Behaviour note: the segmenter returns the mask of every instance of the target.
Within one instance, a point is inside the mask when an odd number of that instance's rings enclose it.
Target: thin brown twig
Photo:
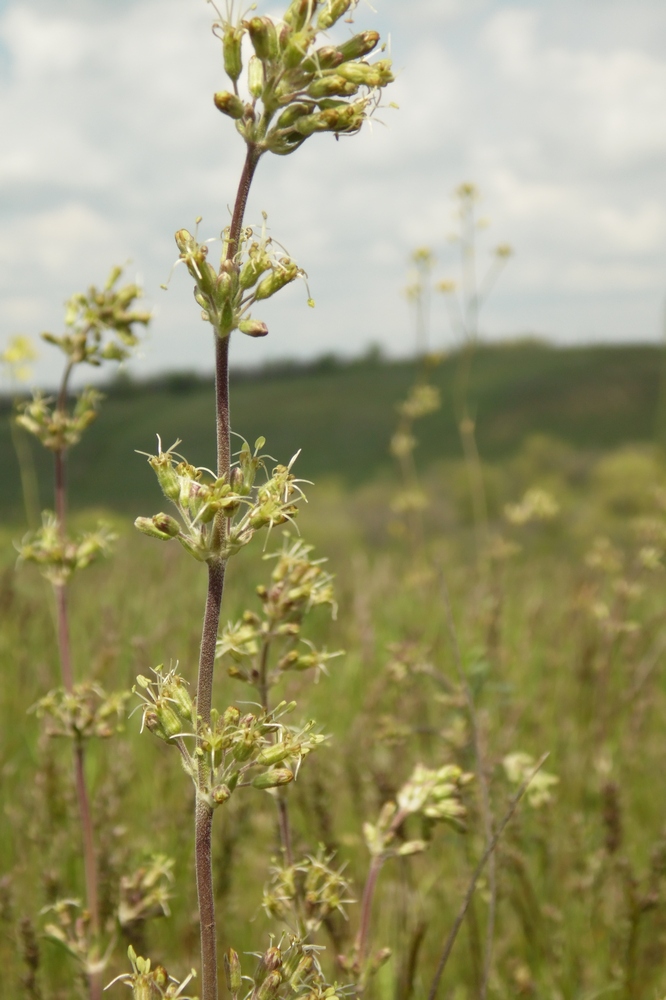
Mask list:
[[[434,976],[429,990],[427,1000],[435,1000],[441,979],[454,945],[455,941],[472,899],[479,878],[489,858],[493,853],[506,827],[510,821],[519,803],[533,779],[549,756],[547,751],[541,757],[531,772],[521,785],[512,800],[506,813],[499,824],[491,841],[487,846],[472,875],[468,888],[455,921],[447,938]]]
[[[476,768],[479,785],[486,846],[491,843],[493,836],[493,818],[488,784],[477,714],[473,696],[463,669],[462,657],[446,579],[442,568],[440,566],[440,584],[454,656],[454,661],[457,675],[464,694],[471,727],[476,761]],[[489,898],[483,973],[479,993],[480,1000],[485,1000],[491,970],[494,939],[496,900],[496,867],[494,853],[490,856],[489,871]]]

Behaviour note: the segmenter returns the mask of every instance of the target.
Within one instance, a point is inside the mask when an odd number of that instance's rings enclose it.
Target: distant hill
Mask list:
[[[497,460],[514,452],[528,434],[551,434],[581,449],[603,450],[627,443],[654,440],[661,380],[661,350],[653,345],[556,348],[533,340],[478,347],[472,367],[469,400],[476,419],[479,450],[485,460]],[[266,436],[268,453],[285,462],[301,447],[298,474],[313,481],[333,474],[351,486],[392,468],[387,446],[396,420],[395,404],[405,396],[417,373],[415,362],[390,362],[371,356],[350,363],[330,357],[308,365],[285,363],[254,372],[236,372],[232,378],[232,419],[234,428],[252,442],[260,435]],[[154,476],[136,449],[148,452],[155,450],[155,434],[160,433],[165,448],[179,436],[182,450],[194,464],[210,465],[214,455],[212,381],[181,373],[141,384],[122,380],[110,386],[98,420],[71,454],[70,481],[75,506],[102,505],[130,512],[151,512],[160,506]],[[424,462],[461,455],[451,399],[461,356],[452,353],[432,372],[432,380],[442,391],[443,409],[420,422],[418,457]],[[9,433],[9,409],[6,401],[0,413],[0,513],[11,518],[20,512],[19,475]],[[42,505],[50,503],[49,460],[38,446],[33,448],[42,484]]]

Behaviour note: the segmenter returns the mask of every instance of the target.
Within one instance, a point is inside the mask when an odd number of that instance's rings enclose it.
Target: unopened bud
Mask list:
[[[277,129],[289,128],[295,123],[297,119],[304,115],[312,113],[316,106],[313,102],[297,102],[288,106],[282,113],[277,120],[276,125]]]
[[[370,53],[377,45],[380,37],[378,32],[369,30],[354,36],[345,42],[337,46],[337,51],[341,57],[340,61],[343,62],[360,58]]]
[[[373,64],[353,62],[347,62],[338,67],[336,74],[357,86],[383,87],[394,80],[390,60],[380,60]]]
[[[264,69],[261,61],[256,55],[251,57],[248,69],[248,87],[253,98],[260,98],[263,92],[264,84]]]
[[[234,998],[240,991],[242,986],[241,969],[241,965],[238,954],[234,950],[230,948],[224,958],[225,976],[228,989]]]
[[[258,285],[254,294],[255,300],[262,300],[270,297],[286,285],[297,278],[302,273],[294,262],[287,258],[283,258],[280,262]]]
[[[312,12],[313,5],[313,0],[292,0],[289,7],[283,17],[284,22],[297,32],[301,31],[307,23]]]
[[[308,59],[304,60],[302,65],[305,70],[314,72],[334,68],[350,56],[344,56],[340,53],[339,48],[332,46],[326,46],[316,50]]]
[[[282,968],[282,956],[279,947],[271,946],[265,951],[261,957],[254,976],[254,981],[256,986],[260,986],[265,980],[268,975],[277,971]]]
[[[328,0],[324,8],[320,13],[317,20],[317,26],[319,30],[327,30],[341,18],[350,8],[352,0]]]
[[[287,745],[284,743],[276,743],[263,749],[256,758],[256,762],[261,765],[269,766],[282,762],[286,757],[297,755],[300,749],[300,745]]]
[[[212,797],[216,804],[222,804],[230,798],[231,792],[226,784],[222,784],[215,786],[212,790]]]
[[[331,76],[321,77],[312,81],[308,88],[308,94],[315,99],[336,96],[352,96],[357,92],[358,84],[353,83],[340,75],[339,70],[343,67],[339,67],[337,72]]]
[[[282,978],[280,972],[276,971],[269,974],[259,988],[255,991],[254,996],[257,1000],[273,1000],[277,997],[280,986],[282,982]]]
[[[285,768],[275,768],[258,775],[252,780],[252,784],[255,788],[264,790],[290,783],[294,778],[293,772]]]
[[[247,24],[249,34],[257,57],[263,61],[276,61],[279,53],[277,29],[270,17],[252,17]]]
[[[161,513],[150,518],[140,517],[135,519],[134,526],[143,533],[161,540],[169,540],[177,536],[180,532],[180,526],[177,520],[167,514]]]
[[[216,107],[223,113],[236,120],[242,118],[245,112],[245,107],[244,103],[239,96],[227,91],[221,91],[214,94],[214,102]]]
[[[243,333],[252,337],[262,337],[268,335],[268,327],[263,321],[248,319],[240,322],[237,328]]]
[[[234,83],[238,80],[242,71],[242,62],[241,51],[242,45],[243,29],[227,23],[224,28],[223,43],[223,58],[225,71],[230,78]]]
[[[240,714],[239,710],[234,706],[229,706],[223,714],[222,719],[224,726],[235,726],[239,724]]]

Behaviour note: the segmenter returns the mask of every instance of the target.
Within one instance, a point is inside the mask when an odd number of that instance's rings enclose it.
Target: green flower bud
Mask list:
[[[250,319],[246,319],[239,323],[238,328],[242,333],[252,337],[262,337],[268,335],[268,327],[264,322]]]
[[[378,32],[369,30],[355,36],[338,46],[336,50],[340,56],[340,62],[344,62],[360,58],[370,53],[377,45],[380,37]]]
[[[273,1000],[277,997],[280,986],[282,982],[282,978],[279,970],[269,974],[259,988],[253,994],[256,1000]]]
[[[153,709],[147,710],[144,715],[144,724],[153,734],[164,741],[168,742],[176,735],[182,732],[182,725],[176,713],[167,704],[161,703]]]
[[[214,102],[216,107],[223,113],[236,120],[242,118],[245,112],[245,107],[244,103],[239,96],[227,91],[221,91],[214,94]]]
[[[313,0],[293,0],[283,17],[284,22],[291,27],[294,31],[299,32],[304,28],[312,14],[312,10],[314,5]]]
[[[249,35],[257,57],[263,61],[274,61],[278,59],[279,51],[277,29],[270,17],[253,17],[247,24]]]
[[[225,71],[230,78],[235,83],[239,78],[242,71],[242,59],[241,55],[242,39],[244,32],[242,27],[237,28],[228,23],[224,27],[223,44],[223,58]]]
[[[353,84],[360,86],[366,86],[375,88],[384,86],[393,81],[393,77],[390,60],[381,60],[373,64],[350,62],[345,63],[338,67],[337,74]]]
[[[179,675],[169,677],[163,688],[164,695],[174,704],[175,710],[181,719],[186,722],[192,722],[193,716],[193,701],[187,689],[186,683]]]
[[[317,20],[317,26],[319,30],[327,30],[341,18],[349,9],[353,0],[327,0],[325,7],[320,13]]]
[[[281,129],[291,127],[299,117],[312,113],[315,109],[316,105],[312,102],[297,102],[288,106],[282,113],[277,120],[276,124],[276,128]]]
[[[220,784],[212,789],[212,797],[216,804],[222,804],[230,798],[231,794],[229,787],[225,784]]]
[[[288,745],[284,743],[276,743],[263,749],[256,758],[256,762],[261,765],[268,766],[279,763],[287,757],[296,755],[300,749],[300,745]]]
[[[136,518],[134,525],[137,529],[143,533],[161,540],[169,540],[177,536],[180,532],[180,526],[177,520],[167,514],[161,513],[150,518],[140,517]]]
[[[228,990],[234,998],[240,991],[242,986],[241,969],[241,965],[238,954],[234,950],[230,948],[224,958],[225,976]]]
[[[175,239],[178,248],[181,254],[195,254],[198,248],[196,241],[186,229],[181,229],[175,233]]]
[[[255,740],[251,733],[246,733],[240,742],[236,743],[233,749],[232,754],[235,760],[242,762],[248,759],[252,754],[255,748]]]
[[[300,118],[294,127],[305,136],[311,135],[315,132],[327,131],[338,132],[354,132],[360,128],[365,118],[366,101],[361,101],[351,104],[344,104],[334,107],[329,107],[318,113]]]
[[[326,77],[322,77],[312,81],[308,88],[308,94],[314,98],[322,98],[334,96],[352,96],[358,91],[358,85],[351,82],[346,79],[338,73]]]
[[[240,711],[234,706],[229,706],[222,715],[222,720],[225,727],[238,725],[240,718]]]
[[[294,778],[293,772],[285,768],[274,768],[256,776],[252,781],[253,787],[264,790],[290,783]]]
[[[332,46],[326,46],[316,50],[313,54],[302,63],[303,69],[314,72],[334,68],[351,56],[344,56],[340,53],[339,48]]]
[[[283,64],[288,70],[300,67],[305,58],[313,37],[313,33],[311,29],[305,29],[307,30],[295,32],[291,34],[284,49],[282,60]]]
[[[302,272],[295,263],[288,258],[283,258],[278,265],[260,282],[255,291],[254,297],[255,301],[269,298],[283,287],[297,278]]]
[[[248,84],[251,95],[255,98],[260,98],[263,92],[264,84],[264,69],[261,61],[256,55],[251,57],[248,69]]]

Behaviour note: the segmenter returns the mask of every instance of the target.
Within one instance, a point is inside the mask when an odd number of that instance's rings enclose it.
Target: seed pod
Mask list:
[[[313,102],[297,102],[288,106],[277,119],[276,126],[279,129],[287,128],[293,125],[296,120],[302,116],[312,113],[316,106]]]
[[[253,98],[260,98],[263,92],[264,84],[264,69],[261,61],[256,55],[251,57],[248,69],[248,87]]]
[[[317,26],[319,30],[327,30],[334,24],[348,11],[352,4],[352,0],[328,0],[325,7],[320,13],[317,20]]]
[[[285,768],[274,768],[256,776],[252,781],[252,785],[256,788],[264,790],[290,783],[294,778],[293,772]]]
[[[302,65],[303,69],[314,72],[334,68],[346,59],[353,58],[349,56],[343,56],[339,50],[341,47],[325,46],[318,49],[307,59],[303,61]]]
[[[263,749],[256,758],[257,763],[263,765],[273,765],[282,762],[286,757],[296,755],[300,749],[300,745],[288,745],[284,743],[276,743]]]
[[[254,296],[254,300],[262,300],[270,297],[287,284],[294,280],[302,273],[295,263],[288,258],[283,258],[280,262],[259,284],[256,289]]]
[[[228,91],[215,92],[213,99],[216,107],[223,113],[235,120],[242,118],[245,112],[245,107],[244,103],[239,96]]]
[[[293,0],[283,17],[284,22],[297,32],[301,31],[305,26],[311,16],[313,4],[313,0]]]
[[[344,62],[360,58],[370,53],[377,45],[380,37],[378,32],[369,30],[358,34],[338,46],[336,50],[340,56],[340,62]]]
[[[308,94],[314,98],[322,98],[336,96],[352,96],[358,91],[358,85],[353,83],[346,79],[338,73],[333,75],[316,79],[308,86]]]
[[[223,44],[223,58],[225,71],[230,78],[235,83],[239,78],[242,71],[242,58],[241,53],[244,30],[242,27],[235,27],[228,23],[224,27]]]
[[[242,333],[252,337],[262,337],[268,335],[268,327],[264,322],[250,319],[246,319],[239,323],[238,328]]]
[[[230,948],[224,958],[225,976],[228,989],[234,999],[240,991],[242,986],[241,969],[241,965],[238,954],[234,950]]]
[[[277,29],[271,18],[267,17],[253,17],[246,23],[255,53],[260,60],[272,62],[278,59],[279,51]]]

